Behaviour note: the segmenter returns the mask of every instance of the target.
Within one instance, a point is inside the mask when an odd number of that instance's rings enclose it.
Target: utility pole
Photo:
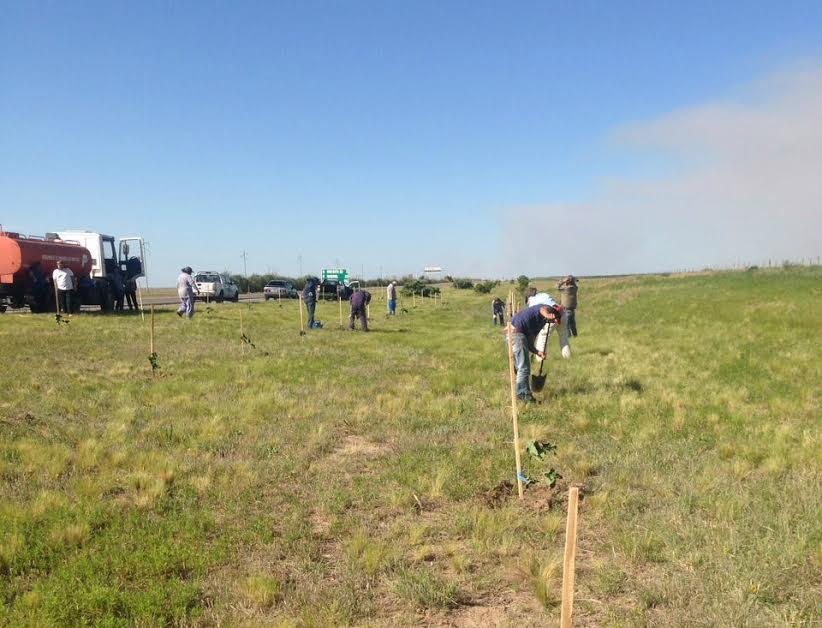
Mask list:
[[[244,264],[244,274],[246,282],[246,291],[248,295],[250,292],[250,288],[248,280],[247,269],[247,253],[244,249],[241,256],[243,258]]]

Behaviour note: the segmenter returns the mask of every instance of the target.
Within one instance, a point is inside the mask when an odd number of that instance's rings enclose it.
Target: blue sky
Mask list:
[[[339,263],[370,276],[418,272],[424,265],[439,264],[454,274],[496,276],[649,271],[821,254],[819,238],[807,236],[822,210],[813,180],[801,180],[796,219],[781,221],[778,199],[760,210],[756,233],[747,237],[734,221],[754,199],[778,195],[758,188],[730,199],[720,191],[756,178],[739,169],[739,153],[716,144],[717,128],[728,129],[730,145],[784,146],[787,137],[796,143],[788,151],[822,166],[822,154],[805,144],[820,126],[810,111],[804,125],[794,126],[802,102],[816,102],[822,65],[822,3],[606,2],[299,2],[0,2],[0,224],[30,234],[65,228],[87,228],[119,235],[141,234],[150,242],[152,284],[169,286],[181,265],[242,272],[241,252],[247,249],[249,271],[297,274],[300,255],[304,273]],[[750,173],[789,167],[788,159],[750,166]],[[701,236],[716,228],[716,212],[727,215],[721,235]],[[736,128],[736,121],[764,112],[756,122]],[[705,134],[702,143],[681,130]]]

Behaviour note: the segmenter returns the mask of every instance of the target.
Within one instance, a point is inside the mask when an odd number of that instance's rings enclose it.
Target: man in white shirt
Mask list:
[[[74,290],[74,276],[71,268],[64,268],[61,260],[57,260],[57,268],[53,271],[52,278],[57,291],[58,298],[57,309],[59,314],[62,305],[62,311],[67,314],[71,315],[72,311],[72,294]]]
[[[544,352],[547,356],[549,339],[554,328],[558,327],[558,335],[562,357],[567,359],[571,357],[571,351],[568,336],[568,328],[567,317],[563,316],[558,326],[552,324],[546,325],[536,338],[535,345],[538,350]],[[539,304],[554,307],[558,306],[556,302],[548,293],[538,293],[535,287],[528,288],[528,299],[527,303],[529,307]]]
[[[191,267],[187,266],[182,269],[180,274],[177,279],[178,298],[180,298],[181,304],[177,311],[178,316],[182,317],[185,315],[188,319],[192,319],[194,315],[195,294],[198,290],[195,281],[192,276],[193,272]]]

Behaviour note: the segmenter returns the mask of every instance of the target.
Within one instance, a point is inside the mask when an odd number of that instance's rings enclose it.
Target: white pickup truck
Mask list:
[[[199,271],[194,277],[198,292],[194,297],[201,300],[213,300],[219,302],[226,300],[237,302],[239,299],[239,288],[231,279],[227,274],[210,271]]]

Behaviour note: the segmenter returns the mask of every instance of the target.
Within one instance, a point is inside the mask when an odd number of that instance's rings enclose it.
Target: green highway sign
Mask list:
[[[347,269],[338,268],[322,269],[322,280],[327,281],[331,280],[340,282],[342,284],[347,284],[349,279],[349,274]]]

